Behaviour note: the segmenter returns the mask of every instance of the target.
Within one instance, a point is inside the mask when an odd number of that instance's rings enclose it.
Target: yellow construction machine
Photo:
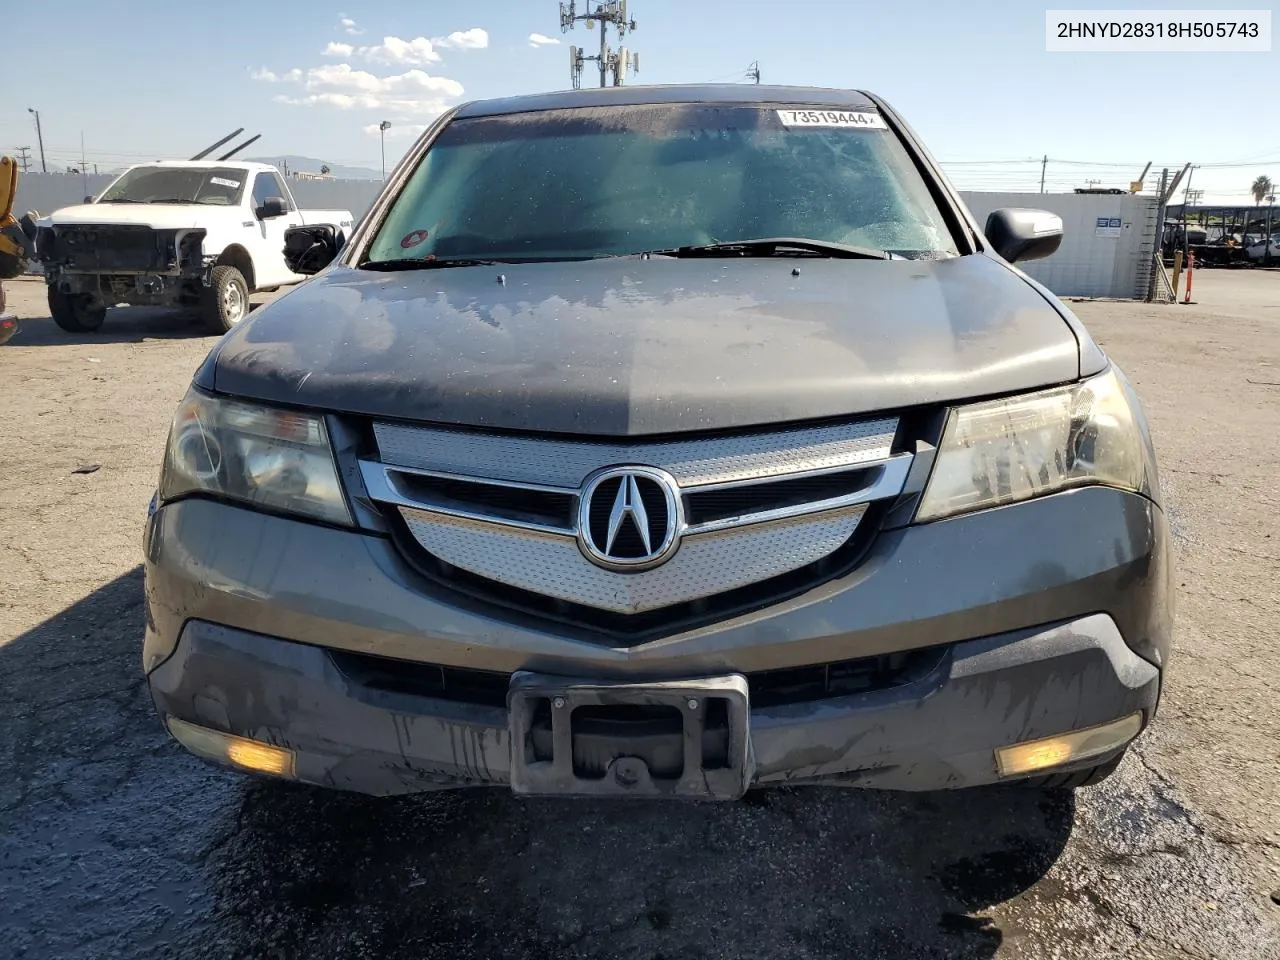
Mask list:
[[[18,168],[12,157],[0,157],[0,280],[12,279],[24,273],[28,266],[30,243],[19,222],[11,215],[18,179]],[[4,290],[0,285],[0,344],[7,342],[17,331],[17,318],[7,311]]]

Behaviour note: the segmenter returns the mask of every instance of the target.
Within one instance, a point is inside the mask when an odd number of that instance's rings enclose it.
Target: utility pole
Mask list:
[[[595,10],[591,8],[591,0],[584,0],[584,13],[578,14],[575,0],[560,3],[560,19],[562,32],[566,33],[581,21],[591,30],[593,21],[598,22],[600,33],[599,55],[587,56],[582,48],[575,45],[570,46],[570,69],[573,89],[581,88],[581,76],[584,63],[591,60],[598,63],[601,88],[608,86],[611,73],[613,86],[622,86],[628,71],[635,73],[639,71],[639,54],[621,47],[615,52],[608,47],[607,28],[611,24],[617,29],[620,39],[637,28],[636,21],[627,16],[627,0],[596,0]]]
[[[748,79],[752,79],[756,85],[759,85],[761,78],[759,60],[752,62],[748,69],[746,76]]]
[[[1045,194],[1045,182],[1047,166],[1047,153],[1042,160],[1042,170],[1040,184],[1040,193]]]
[[[83,131],[82,130],[80,135],[81,145],[81,159],[80,170],[82,181],[82,188],[86,197],[88,195],[87,180],[87,166],[85,160],[85,144]]]
[[[40,116],[38,111],[29,107],[28,112],[34,115],[35,119],[39,148],[40,152],[42,173],[48,173],[45,157]]]
[[[17,161],[21,166],[24,175],[28,172],[30,163],[30,146],[21,146],[16,148],[18,155]]]

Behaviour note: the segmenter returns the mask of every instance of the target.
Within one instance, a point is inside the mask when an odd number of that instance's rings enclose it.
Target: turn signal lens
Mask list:
[[[1141,731],[1143,714],[1139,711],[1116,721],[1060,735],[998,748],[995,753],[999,775],[1003,777],[1019,776],[1110,753],[1133,739]]]
[[[170,716],[165,719],[169,731],[180,744],[197,756],[220,763],[227,763],[250,771],[293,778],[295,757],[292,751],[261,742],[224,733]]]

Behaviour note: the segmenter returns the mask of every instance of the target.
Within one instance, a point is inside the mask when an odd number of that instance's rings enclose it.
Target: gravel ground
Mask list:
[[[1153,423],[1179,551],[1178,654],[1157,723],[1109,782],[1065,798],[1012,789],[916,796],[802,789],[762,793],[731,807],[522,801],[495,790],[381,801],[252,783],[187,758],[164,735],[140,679],[141,598],[140,533],[172,408],[212,340],[177,315],[141,310],[112,312],[101,335],[67,336],[47,320],[40,284],[8,284],[10,303],[27,322],[0,358],[0,755],[0,956],[19,958],[179,957],[577,958],[1184,957],[1280,960],[1280,909],[1268,897],[1280,887],[1280,657],[1273,626],[1280,618],[1280,455],[1273,440],[1280,420],[1280,273],[1199,272],[1191,307],[1085,302],[1072,305],[1138,384]]]

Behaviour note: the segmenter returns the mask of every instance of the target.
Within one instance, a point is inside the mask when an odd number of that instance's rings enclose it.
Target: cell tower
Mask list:
[[[570,45],[570,67],[573,89],[579,89],[585,61],[598,62],[601,88],[608,86],[611,75],[613,86],[622,86],[628,73],[639,73],[639,54],[622,47],[615,51],[608,46],[607,29],[609,25],[615,26],[620,39],[637,28],[635,20],[628,17],[626,0],[598,0],[592,10],[591,0],[584,0],[584,13],[578,14],[575,0],[560,3],[560,19],[562,32],[567,33],[579,22],[585,23],[590,30],[594,21],[599,23],[600,45],[598,55],[586,56],[584,48]]]

